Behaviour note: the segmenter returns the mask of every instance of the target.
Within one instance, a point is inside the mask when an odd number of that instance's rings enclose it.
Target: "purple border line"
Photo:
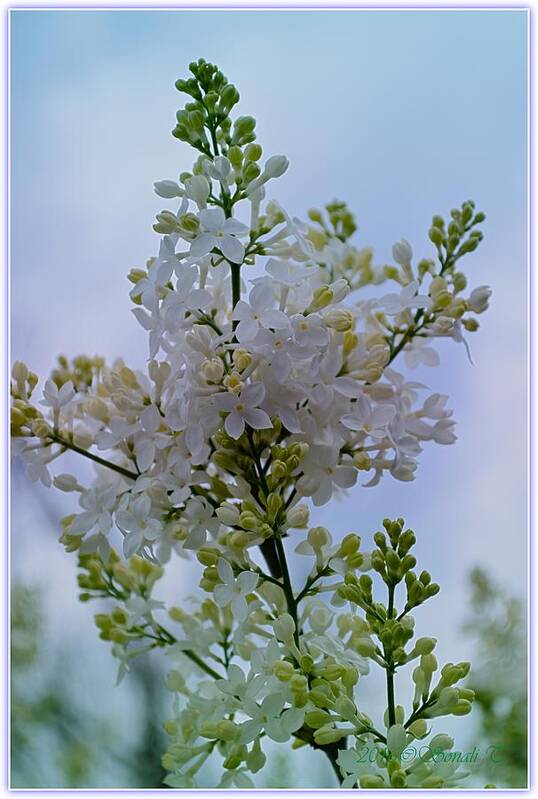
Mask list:
[[[534,253],[534,245],[531,229],[534,200],[532,188],[535,167],[531,149],[532,125],[533,56],[532,37],[535,29],[530,5],[508,4],[467,5],[457,4],[431,6],[417,3],[404,6],[349,4],[334,6],[310,1],[307,5],[281,4],[252,5],[234,4],[189,4],[157,6],[107,5],[62,5],[40,6],[21,4],[6,7],[5,24],[5,45],[6,92],[4,133],[6,138],[4,166],[6,211],[4,215],[5,245],[5,275],[3,287],[6,293],[5,312],[5,342],[4,351],[6,362],[3,377],[7,389],[9,378],[10,348],[10,248],[11,241],[10,210],[11,107],[10,103],[11,75],[10,53],[11,13],[18,11],[134,11],[180,11],[185,10],[208,11],[483,11],[527,10],[527,107],[528,117],[527,134],[528,172],[527,209],[527,248],[528,258],[527,338],[528,384],[527,422],[528,428],[527,473],[528,563],[527,567],[528,609],[531,610],[537,595],[531,580],[531,563],[534,552],[531,535],[534,524],[534,505],[532,500],[531,481],[534,470],[533,444],[535,435],[535,427],[532,412],[534,377],[532,369],[533,340],[536,324],[532,314],[533,296],[536,286],[531,267]],[[7,470],[4,486],[6,540],[5,545],[5,622],[6,626],[4,667],[5,673],[5,695],[9,712],[10,706],[9,684],[10,608],[10,570],[11,540],[10,507],[11,486],[9,466],[9,445],[7,437],[9,405],[9,396],[5,391],[5,441],[3,467]],[[529,791],[533,786],[532,744],[534,737],[531,723],[534,695],[531,674],[534,661],[532,657],[532,631],[529,611],[527,620],[528,638],[528,753],[528,788],[514,788],[484,789],[476,788],[408,790],[406,796],[459,792],[475,794],[493,790],[498,794],[509,794]],[[6,780],[2,786],[9,792],[25,796],[44,793],[57,794],[81,793],[92,795],[126,793],[154,793],[161,796],[161,789],[143,788],[124,788],[76,789],[64,788],[15,789],[8,786],[10,740],[8,711],[6,718],[6,746],[3,750]],[[316,793],[356,796],[356,790],[287,788],[279,789],[256,788],[255,792],[277,797],[279,793],[306,794]],[[216,796],[225,792],[232,795],[241,795],[246,789],[201,789],[166,789],[175,792]],[[376,789],[375,794],[394,794],[395,789],[381,790]]]
[[[420,3],[403,5],[369,5],[354,3],[330,6],[320,0],[303,4],[281,4],[276,0],[273,5],[267,3],[250,5],[241,3],[212,4],[206,3],[202,6],[194,2],[177,5],[165,5],[161,6],[117,4],[109,6],[103,5],[72,4],[66,5],[59,4],[46,7],[23,3],[6,7],[6,12],[27,11],[51,12],[58,11],[136,11],[162,12],[171,11],[195,10],[200,12],[217,11],[322,11],[332,12],[353,11],[427,11],[434,12],[467,11],[531,11],[531,7],[527,4],[518,4],[506,5],[506,3],[479,5],[458,4],[429,6]]]

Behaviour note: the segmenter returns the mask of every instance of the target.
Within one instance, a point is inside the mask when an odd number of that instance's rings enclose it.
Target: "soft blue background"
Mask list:
[[[152,194],[153,180],[174,177],[192,164],[190,149],[169,135],[181,100],[173,84],[200,55],[219,64],[241,91],[240,112],[257,116],[259,138],[267,154],[286,152],[292,166],[271,190],[294,215],[336,197],[346,199],[359,218],[358,243],[375,246],[377,262],[389,260],[393,241],[406,236],[419,258],[433,254],[426,235],[431,217],[471,197],[488,213],[485,242],[466,262],[472,285],[490,284],[494,291],[491,311],[482,318],[482,330],[470,338],[475,366],[470,365],[461,346],[444,341],[441,368],[414,373],[434,389],[450,394],[460,438],[453,447],[426,447],[415,482],[407,485],[386,479],[374,490],[356,489],[346,500],[322,510],[316,518],[339,534],[355,529],[368,536],[385,516],[403,515],[417,532],[419,556],[443,586],[440,597],[416,616],[421,631],[440,635],[440,656],[452,660],[468,656],[470,643],[462,636],[469,568],[480,562],[518,594],[526,588],[526,340],[527,64],[525,11],[162,11],[16,11],[12,15],[12,351],[42,375],[50,368],[57,353],[119,355],[138,368],[144,365],[147,349],[145,334],[130,315],[126,272],[154,253],[158,242],[151,228],[153,214],[167,204]],[[14,495],[13,553],[16,573],[48,583],[51,618],[65,629],[66,617],[83,638],[92,637],[90,609],[75,602],[74,565],[43,525],[43,501],[53,521],[71,508],[70,498],[56,497],[17,480]],[[452,728],[471,741],[471,724],[460,720]],[[109,661],[96,654],[107,685],[112,681]],[[175,585],[183,596],[191,584],[186,569]],[[295,563],[297,575],[307,565]]]

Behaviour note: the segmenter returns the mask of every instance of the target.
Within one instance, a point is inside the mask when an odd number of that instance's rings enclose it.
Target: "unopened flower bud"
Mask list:
[[[310,306],[311,310],[318,310],[322,309],[333,302],[333,293],[329,286],[325,285],[318,288],[314,291],[314,295],[313,300]]]
[[[232,358],[234,365],[237,369],[240,372],[244,371],[250,364],[252,359],[250,354],[245,349],[239,348],[233,351]]]
[[[174,181],[168,180],[154,182],[154,190],[156,194],[162,198],[170,199],[183,196],[184,191],[180,188],[179,184]]]
[[[382,776],[378,774],[362,774],[359,778],[359,783],[361,788],[366,789],[373,789],[380,788],[385,786],[384,780]]]
[[[489,300],[492,294],[491,288],[487,286],[481,286],[476,288],[472,291],[467,303],[470,310],[478,314],[484,312],[489,306]]]
[[[319,526],[310,529],[307,536],[308,543],[311,545],[314,550],[319,551],[330,542],[330,535],[328,530],[323,527]]]
[[[360,470],[368,471],[371,467],[371,461],[369,455],[365,452],[359,452],[354,455],[353,460],[354,465]]]
[[[267,180],[277,178],[283,175],[286,171],[289,165],[288,159],[282,155],[276,155],[271,157],[266,161],[262,175],[262,179]]]
[[[335,702],[334,709],[344,720],[349,721],[356,717],[357,709],[354,702],[345,695],[341,695]]]
[[[258,527],[259,523],[259,519],[252,513],[247,511],[241,513],[239,519],[240,524],[243,529],[255,531]]]
[[[414,648],[418,655],[429,655],[434,650],[436,642],[434,638],[424,637],[417,639]]]
[[[367,657],[371,657],[375,653],[376,649],[376,644],[371,638],[367,637],[361,637],[356,640],[354,647],[358,653],[362,656]]]
[[[309,508],[305,505],[297,505],[286,512],[286,522],[288,527],[295,529],[302,529],[308,524],[309,518]]]
[[[411,246],[407,240],[402,239],[392,247],[392,252],[395,262],[402,266],[410,264],[413,254]]]
[[[55,475],[53,482],[55,487],[64,492],[69,492],[78,491],[82,490],[82,485],[81,487],[75,477],[69,474],[64,474]]]
[[[305,721],[307,725],[313,729],[317,729],[331,722],[331,714],[324,710],[319,708],[308,712],[307,712],[305,716]]]
[[[207,381],[218,384],[221,380],[224,374],[224,365],[221,359],[217,358],[210,359],[206,359],[202,364],[201,370],[204,377]]]
[[[420,739],[426,736],[428,729],[427,723],[425,719],[417,719],[409,725],[408,730],[415,738]]]
[[[295,672],[293,665],[287,661],[277,661],[273,666],[273,672],[276,677],[281,681],[286,682],[290,680],[293,676]]]
[[[337,742],[346,736],[346,731],[328,726],[322,727],[315,731],[314,736],[315,742],[321,746]]]
[[[273,621],[273,627],[277,640],[281,641],[285,643],[292,640],[295,632],[295,624],[292,617],[289,614],[285,613]]]
[[[332,328],[340,332],[345,332],[353,328],[355,320],[353,314],[348,310],[340,308],[333,308],[325,313],[323,318],[328,327]]]

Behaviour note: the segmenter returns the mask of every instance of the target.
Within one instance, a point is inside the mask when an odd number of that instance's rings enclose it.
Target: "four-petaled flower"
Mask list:
[[[244,620],[248,614],[248,607],[246,596],[252,592],[256,587],[258,583],[258,576],[253,572],[246,571],[240,572],[235,579],[233,570],[228,561],[220,558],[217,563],[217,568],[218,574],[222,582],[216,585],[214,591],[215,602],[221,607],[225,607],[230,605],[235,618],[240,622]]]
[[[237,237],[248,234],[250,228],[233,218],[227,218],[221,208],[212,208],[202,210],[199,215],[200,231],[192,243],[189,254],[193,258],[198,258],[208,255],[216,246],[228,261],[237,264],[241,264],[245,256],[245,248]]]
[[[246,424],[255,429],[267,429],[272,427],[271,421],[267,413],[258,407],[265,397],[265,388],[261,382],[248,384],[238,396],[229,392],[216,395],[215,400],[218,409],[228,413],[224,426],[226,431],[232,438],[237,439],[243,434]]]

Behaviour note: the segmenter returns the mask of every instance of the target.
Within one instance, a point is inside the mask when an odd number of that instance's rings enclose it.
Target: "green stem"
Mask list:
[[[232,303],[233,309],[239,301],[241,296],[240,277],[240,265],[238,264],[230,263],[232,284]],[[237,322],[234,322],[235,327]]]
[[[297,613],[297,604],[294,595],[284,548],[281,537],[277,535],[275,539],[275,543],[278,556],[282,570],[283,588],[290,615],[293,619],[295,626],[295,630],[294,637],[297,648],[299,648],[299,629]]]
[[[196,664],[205,672],[210,676],[217,680],[223,679],[224,678],[220,675],[203,661],[202,659],[191,650],[182,650],[184,655],[188,657],[190,660]]]
[[[394,668],[392,660],[392,656],[391,658],[387,658],[386,672],[387,694],[388,707],[389,727],[395,725],[395,709],[394,686]],[[395,586],[391,583],[388,587],[389,598],[387,616],[388,614],[388,619],[392,619],[394,611],[394,596]]]
[[[118,465],[104,459],[64,439],[60,435],[54,434],[50,436],[52,441],[67,449],[69,449],[93,461],[114,471],[129,479],[137,480],[139,476],[136,472],[133,472]]]

